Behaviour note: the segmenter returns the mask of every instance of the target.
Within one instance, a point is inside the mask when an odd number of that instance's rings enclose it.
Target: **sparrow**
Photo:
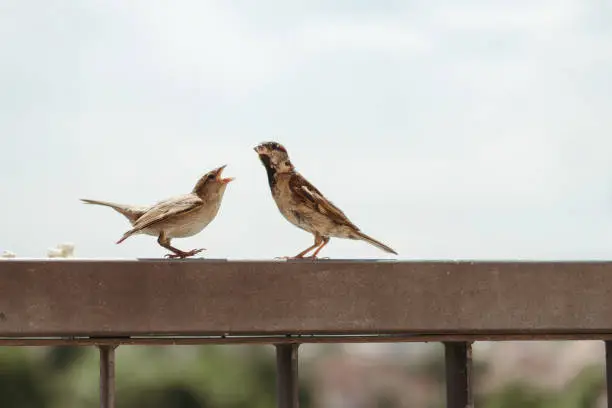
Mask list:
[[[157,244],[173,252],[164,256],[168,258],[186,258],[202,252],[204,248],[183,251],[172,246],[171,239],[189,237],[199,233],[215,218],[219,210],[226,187],[235,178],[222,178],[221,174],[226,164],[207,173],[200,178],[190,193],[173,197],[159,202],[149,207],[127,205],[97,200],[81,199],[84,203],[111,207],[128,219],[132,226],[116,243],[118,244],[133,235],[142,234],[157,236]]]
[[[263,142],[254,148],[267,172],[268,181],[273,198],[282,215],[290,222],[296,226],[314,235],[314,244],[292,258],[304,258],[307,253],[314,249],[314,253],[306,258],[316,258],[321,249],[326,246],[332,237],[362,240],[387,252],[398,255],[393,249],[365,234],[337,207],[297,171],[291,162],[287,150],[282,145],[276,142]]]

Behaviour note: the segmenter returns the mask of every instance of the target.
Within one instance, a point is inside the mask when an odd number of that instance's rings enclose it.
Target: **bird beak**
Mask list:
[[[260,145],[258,145],[253,148],[253,150],[258,154],[262,154],[263,152],[263,147]]]
[[[224,184],[227,184],[235,179],[235,178],[232,177],[228,178],[221,178],[221,175],[224,169],[227,165],[223,165],[216,170],[216,180]]]

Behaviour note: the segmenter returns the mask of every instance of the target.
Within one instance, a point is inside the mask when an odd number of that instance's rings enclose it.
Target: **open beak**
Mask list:
[[[224,169],[227,165],[223,165],[216,170],[216,180],[224,184],[227,184],[235,179],[235,178],[232,177],[228,178],[222,178],[221,176]]]

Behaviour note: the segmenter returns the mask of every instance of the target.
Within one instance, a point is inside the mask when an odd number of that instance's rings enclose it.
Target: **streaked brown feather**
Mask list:
[[[330,201],[315,187],[302,176],[298,173],[293,173],[289,182],[289,187],[296,197],[304,204],[310,208],[326,216],[335,222],[341,225],[346,225],[358,231],[360,229],[350,221],[343,211],[338,208]]]

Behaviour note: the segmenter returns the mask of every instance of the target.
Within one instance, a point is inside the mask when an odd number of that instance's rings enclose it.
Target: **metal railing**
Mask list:
[[[97,346],[100,351],[100,407],[114,408],[115,393],[114,376],[115,348],[123,344],[153,345],[170,344],[270,344],[276,345],[278,406],[282,408],[298,407],[298,347],[305,343],[391,342],[443,342],[445,347],[447,406],[451,408],[472,407],[471,368],[471,344],[476,341],[533,340],[605,340],[607,388],[610,394],[612,387],[612,262],[406,262],[384,261],[228,261],[224,260],[56,261],[9,260],[0,262],[0,345],[36,346],[67,345]]]

